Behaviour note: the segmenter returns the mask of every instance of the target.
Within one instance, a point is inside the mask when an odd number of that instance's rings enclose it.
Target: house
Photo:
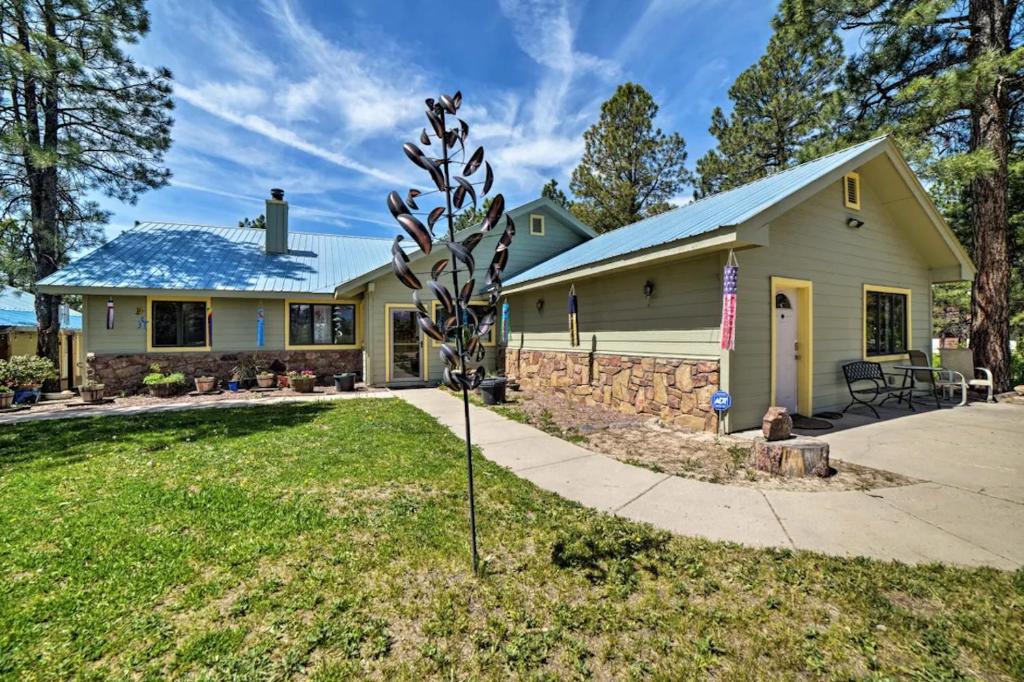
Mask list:
[[[32,294],[13,287],[0,285],[0,359],[8,359],[13,356],[28,355],[37,355],[37,322],[35,310],[35,299]],[[59,374],[62,388],[71,389],[81,381],[81,363],[85,355],[81,346],[82,318],[81,314],[66,307],[62,307],[62,315],[59,356],[60,360]]]
[[[758,425],[768,406],[779,404],[805,415],[842,408],[850,401],[841,367],[847,361],[865,359],[891,364],[906,361],[908,349],[930,350],[931,284],[972,278],[976,269],[892,141],[883,136],[588,240],[505,280],[512,328],[506,353],[506,373],[528,387],[548,388],[622,411],[662,415],[684,425],[712,430],[718,423],[709,401],[716,390],[728,390],[733,400],[724,425],[729,432]],[[737,314],[734,351],[720,349],[724,267],[732,253],[738,263]],[[566,322],[569,290],[575,290],[578,312],[579,346],[572,345]]]
[[[283,191],[275,189],[266,201],[266,229],[159,223],[141,223],[38,283],[43,292],[82,295],[84,302],[84,347],[95,356],[92,367],[111,392],[138,390],[150,364],[184,372],[187,376],[212,375],[227,379],[241,358],[254,355],[261,365],[314,370],[322,380],[339,371],[355,372],[372,385],[409,385],[440,380],[442,368],[431,341],[421,339],[409,291],[396,280],[390,267],[392,239],[333,235],[292,230]],[[594,233],[556,203],[542,198],[508,211],[522,228],[505,273],[519,273],[593,237]],[[426,257],[410,247],[411,267],[424,274],[440,256]],[[496,332],[489,345],[485,364],[492,373],[500,367]],[[477,250],[493,250],[498,231],[482,240]],[[485,259],[476,278],[483,299]]]

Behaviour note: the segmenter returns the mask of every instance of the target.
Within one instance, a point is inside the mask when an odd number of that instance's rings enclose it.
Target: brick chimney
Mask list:
[[[271,198],[266,200],[265,218],[266,222],[265,251],[269,254],[283,254],[288,252],[288,204],[284,199],[284,189],[274,188],[271,191]]]

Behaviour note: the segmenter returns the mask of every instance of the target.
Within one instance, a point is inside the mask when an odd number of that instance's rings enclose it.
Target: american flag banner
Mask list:
[[[737,308],[737,292],[738,266],[734,254],[730,251],[728,260],[724,269],[723,280],[723,301],[720,336],[720,348],[726,350],[735,350],[735,331]]]
[[[579,339],[578,318],[578,310],[577,299],[574,285],[572,285],[570,291],[568,299],[568,312],[570,336],[570,342],[572,347],[577,347],[580,343]]]
[[[111,331],[114,327],[114,303],[112,297],[107,300],[106,306],[106,329]]]

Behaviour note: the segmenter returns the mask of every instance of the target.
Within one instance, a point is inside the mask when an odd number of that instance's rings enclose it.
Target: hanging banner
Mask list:
[[[258,307],[257,314],[256,337],[256,343],[257,347],[263,347],[265,343],[265,314],[262,304]]]
[[[735,350],[735,331],[737,308],[738,263],[732,250],[730,251],[723,275],[723,302],[720,335],[720,347],[724,350]]]
[[[106,329],[111,331],[114,327],[114,303],[112,297],[108,299],[106,306]]]
[[[507,300],[502,305],[501,313],[502,333],[502,345],[507,346],[509,341],[511,331],[510,326],[510,306]]]
[[[574,285],[572,285],[570,291],[568,299],[569,322],[570,340],[571,346],[575,347],[579,346],[578,311],[576,294]]]

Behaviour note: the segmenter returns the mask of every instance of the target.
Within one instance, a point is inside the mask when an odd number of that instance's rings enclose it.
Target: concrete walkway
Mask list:
[[[769,546],[811,550],[842,556],[863,556],[914,563],[940,562],[1014,569],[1024,564],[1024,408],[998,405],[976,405],[963,410],[945,410],[902,420],[894,434],[887,430],[888,422],[829,436],[835,457],[914,476],[928,482],[909,486],[865,491],[817,492],[770,491],[714,484],[658,473],[614,460],[503,417],[487,409],[471,406],[474,442],[487,458],[545,489],[582,504],[682,534],[761,547]],[[462,401],[434,388],[399,391],[392,394],[431,414],[461,437],[464,426]],[[980,463],[992,452],[1000,453],[991,464]]]

